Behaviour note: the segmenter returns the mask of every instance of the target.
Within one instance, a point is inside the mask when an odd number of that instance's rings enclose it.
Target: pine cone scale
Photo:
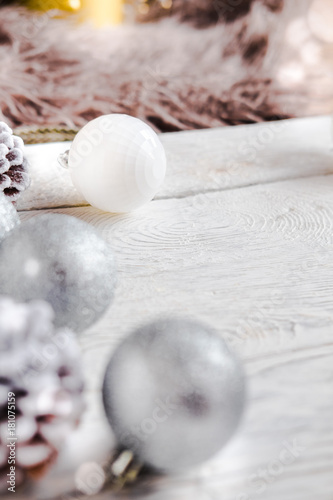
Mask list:
[[[2,158],[0,161],[0,174],[2,174],[8,171],[10,167],[10,164],[7,158]]]
[[[11,184],[11,180],[8,175],[4,174],[1,174],[0,177],[0,189],[4,192],[7,188],[8,190]]]

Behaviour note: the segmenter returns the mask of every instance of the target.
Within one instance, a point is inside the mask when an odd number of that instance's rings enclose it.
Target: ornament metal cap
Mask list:
[[[69,168],[69,162],[68,164],[69,158],[69,149],[62,153],[58,156],[58,162],[61,167],[68,170]]]

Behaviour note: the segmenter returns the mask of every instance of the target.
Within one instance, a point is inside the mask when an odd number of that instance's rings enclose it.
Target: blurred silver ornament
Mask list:
[[[88,224],[73,217],[59,214],[46,214],[41,216],[37,216],[23,223],[6,238],[0,248],[0,293],[9,295],[18,300],[25,301],[40,299],[48,301],[55,311],[55,323],[57,327],[66,326],[75,331],[82,331],[99,319],[109,306],[113,298],[116,280],[116,273],[114,257],[108,244],[102,239],[97,231]]]
[[[139,119],[123,114],[111,114],[96,118],[83,127],[76,136],[69,151],[59,157],[59,163],[69,169],[73,183],[77,189],[90,204],[102,210],[110,212],[128,212],[137,208],[152,200],[164,180],[166,169],[166,157],[164,149],[157,135],[150,126]]]
[[[207,460],[221,449],[234,433],[239,423],[243,412],[245,399],[245,382],[242,366],[223,340],[214,330],[200,323],[179,319],[167,319],[150,324],[139,329],[122,342],[113,355],[107,368],[103,388],[103,397],[106,414],[121,447],[132,450],[140,461],[163,471],[170,472],[190,467]]]
[[[6,198],[4,194],[0,192],[0,243],[8,234],[11,230],[20,224],[19,217],[16,210],[11,202]]]
[[[68,329],[55,330],[53,323],[54,314],[50,305],[42,301],[34,301],[28,304],[15,303],[12,299],[1,297],[0,302],[0,489],[7,489],[8,460],[11,449],[7,446],[11,437],[15,443],[16,486],[27,476],[34,477],[41,476],[55,459],[62,446],[78,423],[84,408],[83,393],[83,377],[81,369],[80,352],[74,334]],[[10,417],[12,423],[10,428],[12,435],[8,435],[8,422]]]

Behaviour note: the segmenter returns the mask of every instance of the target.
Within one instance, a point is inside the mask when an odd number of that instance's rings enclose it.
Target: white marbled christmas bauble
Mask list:
[[[108,419],[120,445],[133,451],[141,461],[160,470],[169,472],[176,471],[199,464],[211,457],[220,450],[235,432],[243,412],[245,400],[245,383],[243,370],[239,361],[221,337],[211,328],[197,322],[180,319],[167,319],[155,322],[140,328],[122,342],[113,355],[106,371],[103,389],[104,405]]]
[[[157,135],[147,124],[136,118],[123,114],[112,114],[99,117],[88,123],[76,136],[69,151],[68,164],[73,183],[77,189],[92,206],[108,212],[129,212],[152,200],[164,180],[166,169],[166,158],[164,149]]]

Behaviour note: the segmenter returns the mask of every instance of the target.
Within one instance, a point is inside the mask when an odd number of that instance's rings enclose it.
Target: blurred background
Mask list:
[[[99,115],[113,112],[126,113],[143,119],[158,131],[166,132],[333,113],[333,0],[42,0],[12,1],[0,0],[0,118],[13,127],[52,128],[75,130]]]

